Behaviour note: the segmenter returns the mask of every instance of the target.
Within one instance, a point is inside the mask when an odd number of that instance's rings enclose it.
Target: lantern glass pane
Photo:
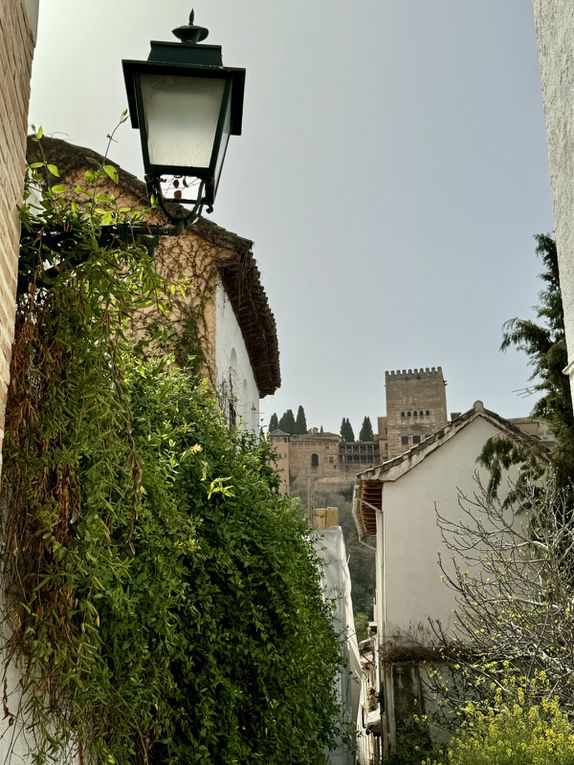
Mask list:
[[[217,161],[215,166],[214,181],[215,190],[216,190],[219,182],[219,178],[224,160],[230,133],[231,103],[231,99],[228,99],[227,103],[222,135],[218,151]]]
[[[152,165],[164,165],[209,168],[225,87],[225,79],[205,78],[152,74],[141,75],[141,89],[146,126],[149,160]]]

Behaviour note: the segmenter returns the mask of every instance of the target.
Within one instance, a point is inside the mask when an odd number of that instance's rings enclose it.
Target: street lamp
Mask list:
[[[198,44],[208,36],[208,29],[194,25],[194,14],[192,10],[188,24],[172,31],[181,42],[151,42],[151,50],[147,61],[122,61],[132,127],[140,129],[146,183],[150,194],[154,196],[167,218],[173,223],[192,222],[198,218],[204,206],[211,212],[230,135],[241,135],[245,76],[245,69],[227,68],[222,65],[221,46]],[[169,206],[170,202],[192,206],[187,215],[177,215]]]

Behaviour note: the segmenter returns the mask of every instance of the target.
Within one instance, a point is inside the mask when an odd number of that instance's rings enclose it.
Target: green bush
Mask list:
[[[120,242],[101,247],[100,224],[116,220],[112,197],[95,197],[102,210],[96,215],[66,201],[63,186],[43,194],[39,208],[22,210],[23,241],[12,373],[7,414],[2,493],[3,523],[2,575],[7,588],[3,617],[12,629],[4,655],[4,677],[15,664],[21,674],[22,705],[5,692],[4,711],[14,732],[23,727],[35,764],[81,760],[109,765],[196,765],[256,763],[324,765],[325,751],[341,731],[334,681],[340,666],[339,641],[331,622],[331,608],[322,599],[318,566],[309,534],[289,501],[280,496],[267,444],[228,429],[209,387],[167,359],[157,360],[126,331],[135,313],[163,301],[155,315],[169,315],[169,290],[156,275],[149,252]],[[38,162],[35,174],[58,169]],[[90,170],[87,181],[110,173]],[[151,347],[157,351],[160,336],[156,333]]]
[[[432,760],[432,765],[574,765],[574,729],[566,713],[555,698],[542,698],[537,702],[528,702],[522,689],[517,688],[512,701],[506,701],[501,689],[495,693],[492,702],[487,706],[469,704],[465,710],[466,716],[460,731],[452,740],[446,759]],[[426,760],[426,765],[431,765],[431,761]]]

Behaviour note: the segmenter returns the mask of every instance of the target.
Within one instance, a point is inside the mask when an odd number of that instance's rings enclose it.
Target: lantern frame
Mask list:
[[[214,201],[228,144],[228,138],[223,142],[226,123],[229,114],[229,135],[241,135],[245,80],[245,69],[224,67],[222,63],[221,46],[203,45],[197,43],[207,35],[207,29],[193,25],[193,10],[188,25],[174,30],[181,43],[152,41],[148,61],[126,60],[122,61],[129,111],[132,127],[139,128],[146,181],[149,193],[156,197],[162,209],[171,221],[182,218],[167,208],[166,203],[191,204],[193,209],[189,216],[197,218],[204,206],[211,212]],[[208,165],[202,166],[179,164],[158,164],[151,161],[142,85],[142,77],[149,74],[159,76],[223,80],[224,87]],[[192,187],[184,180],[190,178],[199,180],[199,187],[193,187],[197,192],[195,197],[185,198],[179,182],[174,198],[165,199],[162,189],[162,178],[167,177],[182,177],[185,190]]]

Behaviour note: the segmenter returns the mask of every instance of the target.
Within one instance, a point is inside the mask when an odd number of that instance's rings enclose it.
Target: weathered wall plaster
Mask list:
[[[0,185],[0,450],[4,433],[4,420],[14,328],[15,299],[20,230],[17,206],[21,203],[23,190],[30,81],[33,52],[35,43],[38,0],[0,0],[0,177],[2,181]]]
[[[215,298],[216,310],[215,359],[218,389],[226,395],[232,395],[237,416],[246,428],[255,433],[259,431],[259,394],[245,342],[231,303],[221,284],[217,285]]]
[[[552,184],[555,226],[569,363],[567,368],[574,402],[574,121],[573,117],[574,73],[574,3],[570,0],[534,0],[534,12],[537,34],[547,135],[550,170]]]

